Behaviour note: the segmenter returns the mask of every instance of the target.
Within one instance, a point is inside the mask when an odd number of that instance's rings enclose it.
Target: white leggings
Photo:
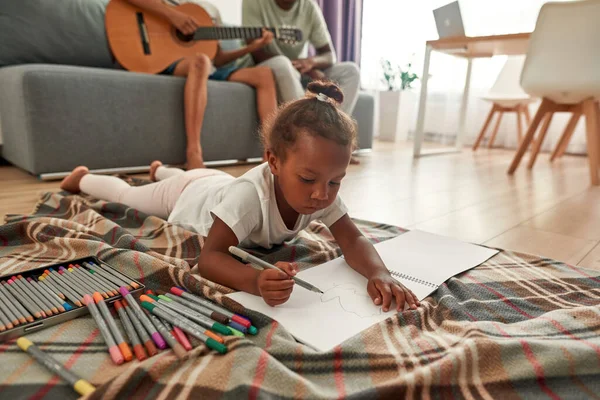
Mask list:
[[[167,219],[184,189],[192,182],[202,178],[226,173],[219,170],[202,168],[185,171],[175,168],[160,166],[156,172],[157,182],[137,187],[133,187],[117,177],[101,175],[86,174],[81,180],[80,185],[81,191],[99,199],[124,204],[148,214]]]

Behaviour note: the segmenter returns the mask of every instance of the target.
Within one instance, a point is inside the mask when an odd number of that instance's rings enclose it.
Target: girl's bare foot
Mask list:
[[[159,167],[163,165],[161,161],[157,160],[156,160],[152,162],[150,166],[150,173],[149,171],[150,179],[151,181],[155,182],[157,181],[156,176],[156,172]]]
[[[357,157],[353,156],[352,155],[350,162],[351,165],[356,165],[360,164],[360,160]]]
[[[200,151],[196,150],[197,151],[188,151],[187,154],[187,170],[189,170],[201,168],[205,168],[204,164],[201,149]]]
[[[71,174],[64,178],[60,185],[60,188],[66,191],[73,193],[80,193],[80,182],[83,177],[89,173],[89,169],[84,166],[79,166],[74,169]]]

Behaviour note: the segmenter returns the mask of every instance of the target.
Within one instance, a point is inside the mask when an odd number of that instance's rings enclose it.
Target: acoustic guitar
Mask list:
[[[201,53],[213,60],[217,52],[218,40],[237,39],[253,39],[262,37],[262,27],[217,27],[206,10],[197,4],[187,3],[175,6],[177,10],[195,18],[200,26],[193,35],[185,35],[172,26],[170,22],[158,16],[134,6],[124,0],[111,0],[106,8],[105,21],[106,32],[111,50],[117,61],[126,69],[137,72],[156,73],[162,71],[175,61],[187,56],[191,56]],[[276,40],[288,43],[296,43],[302,40],[302,32],[292,27],[284,27],[276,28],[271,27],[265,28],[273,33]]]

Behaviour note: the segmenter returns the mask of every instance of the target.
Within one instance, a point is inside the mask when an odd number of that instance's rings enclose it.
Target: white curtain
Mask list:
[[[362,86],[367,89],[382,89],[380,59],[384,58],[404,66],[411,61],[415,74],[422,75],[425,40],[433,40],[438,38],[432,10],[446,4],[450,0],[370,0],[364,2],[361,66]],[[466,60],[434,52],[431,57],[425,132],[443,142],[453,142],[457,131],[460,104],[466,72]],[[534,29],[539,9],[546,0],[459,0],[460,7],[466,34],[472,36],[530,32]],[[477,59],[473,62],[472,77],[466,129],[466,143],[472,143],[479,132],[491,107],[490,103],[480,99],[491,87],[506,59],[500,56],[487,59]],[[515,114],[509,113],[504,115],[495,144],[511,148],[517,147]],[[555,114],[542,150],[553,149],[571,114]],[[585,126],[582,118],[567,150],[573,153],[585,153]],[[530,105],[531,115],[535,113],[538,103]],[[415,109],[411,132],[416,124],[416,102]],[[413,90],[418,92],[419,88],[417,84]]]

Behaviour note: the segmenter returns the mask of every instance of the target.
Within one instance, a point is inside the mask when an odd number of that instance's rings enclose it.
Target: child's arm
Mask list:
[[[199,271],[202,277],[232,288],[263,297],[264,301],[271,306],[279,305],[288,300],[293,290],[294,282],[290,277],[296,274],[296,268],[293,264],[281,262],[275,264],[287,272],[268,270],[259,271],[236,260],[228,253],[229,246],[238,246],[238,240],[234,232],[222,220],[215,216],[214,222],[210,230],[200,254],[198,265]]]
[[[384,311],[388,311],[392,301],[395,297],[398,311],[403,310],[405,301],[414,309],[420,304],[415,295],[407,288],[395,280],[391,275],[371,243],[365,238],[354,224],[347,214],[331,225],[330,230],[340,247],[347,263],[355,270],[368,279],[367,291],[376,305],[381,304]]]
[[[236,50],[228,51],[222,51],[219,45],[216,56],[213,61],[215,67],[219,67],[227,64],[243,56],[256,50],[260,49],[271,42],[273,38],[273,33],[265,29],[263,29],[262,37],[253,41],[246,46]]]

